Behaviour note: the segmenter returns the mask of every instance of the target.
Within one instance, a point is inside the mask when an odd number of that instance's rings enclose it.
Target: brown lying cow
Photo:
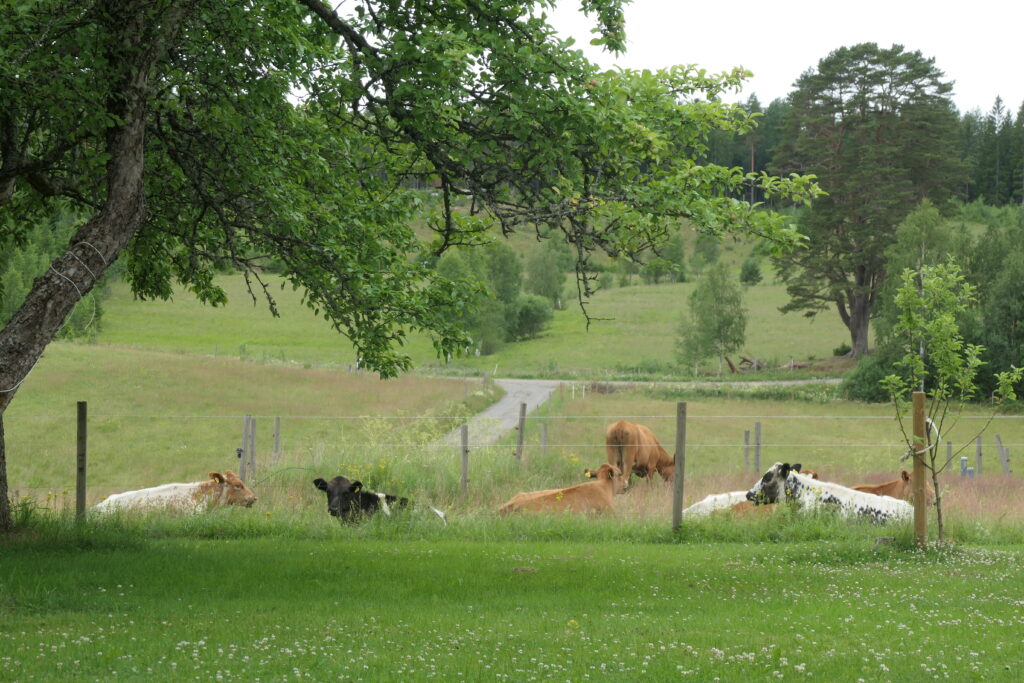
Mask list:
[[[901,470],[899,479],[875,485],[863,485],[851,487],[855,490],[880,495],[911,501],[913,496],[912,475],[905,470]],[[935,494],[931,482],[925,482],[926,503],[931,504],[934,500]]]
[[[656,471],[666,481],[672,481],[674,477],[674,458],[666,452],[648,427],[624,420],[620,420],[608,426],[606,433],[606,451],[608,463],[615,466],[624,474],[624,489],[628,487],[631,474],[635,473],[642,477],[646,477],[649,482],[653,482],[653,475]]]
[[[499,514],[504,515],[519,511],[586,512],[602,512],[612,508],[614,495],[620,491],[623,485],[621,474],[617,467],[603,463],[596,471],[596,480],[565,488],[519,493],[502,506],[499,510]]]

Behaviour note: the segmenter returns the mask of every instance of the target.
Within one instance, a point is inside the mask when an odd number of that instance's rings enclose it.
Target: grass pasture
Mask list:
[[[112,520],[78,527],[67,519],[32,522],[15,537],[0,540],[0,678],[7,680],[519,680],[772,680],[776,678],[840,681],[1018,680],[1023,584],[1020,548],[977,547],[925,552],[907,550],[902,535],[894,545],[875,545],[878,528],[788,517],[725,526],[716,520],[684,527],[682,542],[673,542],[666,530],[613,519],[461,519],[446,528],[427,518],[344,527],[326,517],[227,509],[199,519]],[[709,543],[717,530],[733,537]],[[763,542],[770,528],[776,542]]]
[[[587,308],[594,320],[589,329],[577,304],[555,312],[554,320],[539,338],[508,345],[492,356],[456,358],[446,367],[440,367],[429,341],[421,335],[411,335],[405,349],[423,371],[478,374],[486,372],[499,376],[574,377],[597,378],[671,375],[677,329],[695,283],[615,287],[595,294]],[[220,276],[217,281],[228,293],[229,304],[217,308],[201,305],[186,291],[169,301],[134,301],[125,283],[114,283],[97,340],[100,344],[270,362],[290,362],[302,365],[332,365],[346,367],[357,360],[346,340],[301,305],[299,293],[287,288],[274,291],[282,317],[273,319],[261,301],[254,306],[240,276]],[[812,358],[820,361],[831,358],[832,350],[850,338],[837,316],[824,314],[815,320],[777,312],[787,299],[783,285],[766,283],[745,289],[745,305],[750,310],[745,353],[777,365]]]

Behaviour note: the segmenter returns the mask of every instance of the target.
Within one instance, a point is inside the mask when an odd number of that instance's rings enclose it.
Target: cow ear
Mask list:
[[[357,480],[351,483],[350,490],[352,493],[357,492],[361,490],[363,486],[362,482]]]
[[[909,481],[910,479],[910,474],[905,470],[901,470],[901,478],[905,481]]]
[[[795,463],[797,464],[792,465],[791,469],[794,471],[799,472],[803,466],[799,463]]]
[[[210,479],[215,481],[219,483],[224,483],[225,480],[223,475],[218,472],[210,472],[208,475]]]
[[[313,481],[314,486],[318,489],[323,491],[327,491],[327,482],[322,478],[318,478]]]
[[[594,475],[593,471],[589,468],[585,468],[583,472],[586,478],[589,479],[593,477]]]
[[[780,466],[780,473],[783,478],[787,477],[792,468],[790,464],[785,463]]]

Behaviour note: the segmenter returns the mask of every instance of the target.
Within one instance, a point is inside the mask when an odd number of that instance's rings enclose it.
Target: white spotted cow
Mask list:
[[[716,511],[721,510],[728,509],[738,503],[746,500],[747,491],[735,491],[731,492],[709,495],[700,501],[684,509],[681,514],[683,518],[697,518],[706,516]]]
[[[865,517],[880,523],[911,519],[914,507],[905,501],[886,496],[880,496],[855,490],[830,482],[816,480],[799,472],[800,465],[776,462],[746,494],[746,499],[757,505],[774,504],[780,502],[794,502],[801,510],[834,509],[843,517]]]
[[[700,501],[684,509],[681,514],[685,518],[697,518],[706,516],[714,512],[729,509],[737,513],[745,513],[749,511],[750,503],[747,499],[747,490],[715,494],[710,494]],[[818,480],[818,474],[810,470],[803,470],[803,473]],[[794,468],[799,471],[801,466],[795,464]]]
[[[173,509],[186,512],[197,512],[228,505],[242,505],[249,508],[258,498],[233,471],[227,470],[222,474],[218,472],[210,472],[208,480],[190,483],[174,483],[111,495],[96,505],[94,509],[102,513],[107,513],[117,510]]]

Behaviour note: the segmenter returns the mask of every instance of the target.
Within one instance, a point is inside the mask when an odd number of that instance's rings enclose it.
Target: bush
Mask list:
[[[516,304],[516,313],[514,323],[510,325],[510,333],[513,339],[517,340],[534,338],[539,334],[546,324],[553,319],[553,309],[550,301],[546,298],[538,295],[528,294],[519,297]]]
[[[832,352],[834,357],[844,357],[848,355],[852,350],[851,346],[847,343],[843,341],[838,347],[834,348]]]
[[[760,266],[760,260],[752,256],[743,261],[739,278],[742,284],[751,286],[760,283],[763,279]]]
[[[890,397],[881,384],[881,380],[888,375],[894,373],[894,364],[899,358],[899,350],[893,347],[883,347],[873,354],[862,357],[855,368],[847,374],[840,386],[840,393],[848,399],[872,402],[888,402]]]

